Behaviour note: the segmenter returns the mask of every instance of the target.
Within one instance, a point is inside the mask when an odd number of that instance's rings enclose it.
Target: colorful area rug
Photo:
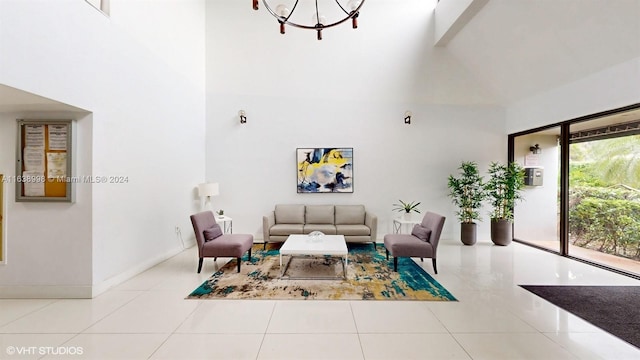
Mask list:
[[[392,259],[386,260],[384,247],[379,245],[376,252],[371,244],[349,244],[347,279],[323,280],[290,280],[285,276],[340,276],[344,273],[339,259],[326,257],[314,258],[294,258],[286,272],[284,278],[280,278],[279,252],[277,244],[264,250],[260,244],[253,247],[251,262],[246,255],[242,260],[241,272],[237,274],[237,264],[234,258],[189,295],[186,299],[278,299],[355,300],[410,300],[433,301],[457,301],[455,297],[410,258],[398,258],[398,272],[393,272]]]
[[[519,285],[523,288],[562,308],[629,343],[640,348],[640,308],[637,303],[640,298],[640,286],[551,286]]]

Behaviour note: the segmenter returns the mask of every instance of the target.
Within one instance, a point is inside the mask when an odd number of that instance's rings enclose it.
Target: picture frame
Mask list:
[[[353,147],[307,147],[307,148],[296,148],[297,176],[297,193],[353,193]]]

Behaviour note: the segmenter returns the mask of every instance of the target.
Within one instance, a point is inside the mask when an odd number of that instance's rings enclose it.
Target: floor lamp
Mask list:
[[[219,183],[202,183],[198,185],[198,194],[201,198],[205,198],[202,208],[202,212],[208,209],[213,210],[211,206],[211,197],[219,195]]]

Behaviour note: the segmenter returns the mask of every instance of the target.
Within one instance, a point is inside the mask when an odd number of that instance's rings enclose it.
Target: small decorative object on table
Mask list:
[[[224,216],[224,211],[225,210],[221,209],[217,211],[216,212],[218,218],[223,218]]]
[[[308,234],[310,242],[321,242],[323,237],[325,234],[319,231],[314,231]]]
[[[403,213],[403,218],[408,220],[411,216],[411,212],[414,211],[412,212],[420,213],[420,211],[417,207],[422,203],[418,202],[405,202],[401,200],[399,200],[399,204],[394,204],[392,205],[396,207],[392,210],[397,211]]]

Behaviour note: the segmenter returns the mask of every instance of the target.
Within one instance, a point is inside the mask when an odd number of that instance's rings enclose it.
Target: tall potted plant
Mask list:
[[[504,246],[510,244],[513,238],[513,209],[516,201],[522,199],[521,191],[524,187],[524,168],[514,161],[506,165],[498,162],[492,162],[488,168],[489,179],[485,186],[492,208],[490,215],[491,219],[491,238],[494,244]]]
[[[448,186],[450,190],[449,196],[452,198],[452,202],[460,209],[456,213],[461,224],[461,240],[464,245],[472,245],[476,243],[477,225],[473,220],[481,220],[479,212],[483,202],[486,198],[483,179],[478,170],[478,165],[474,162],[463,162],[459,168],[460,172],[459,177],[449,176],[448,181]]]

